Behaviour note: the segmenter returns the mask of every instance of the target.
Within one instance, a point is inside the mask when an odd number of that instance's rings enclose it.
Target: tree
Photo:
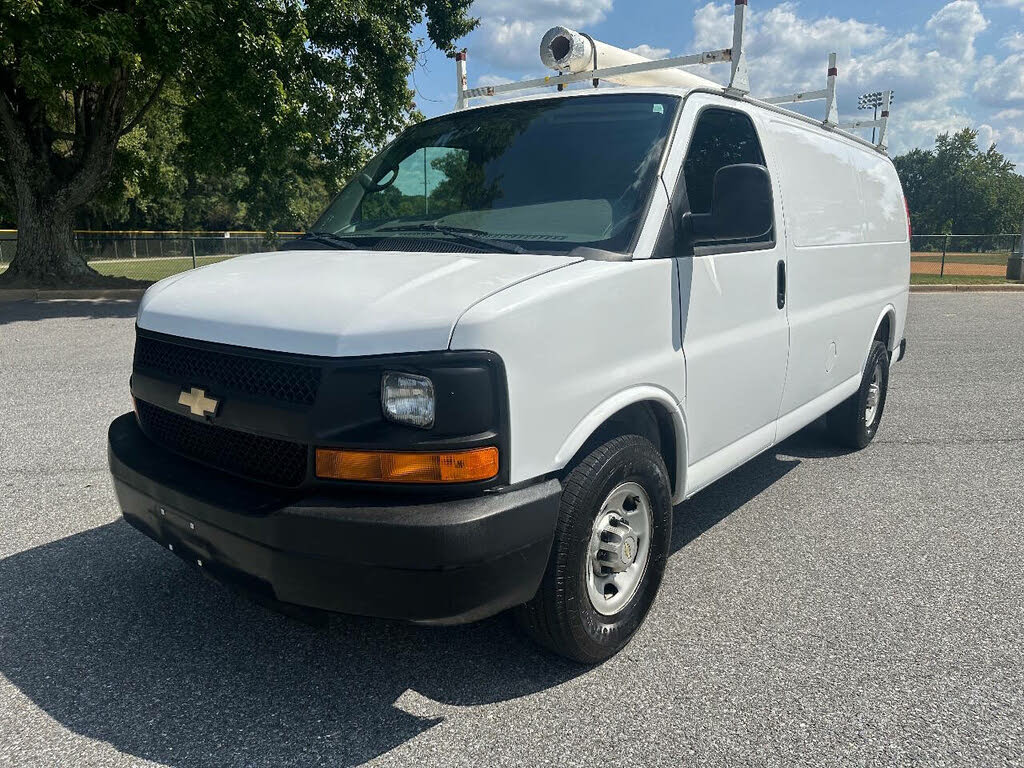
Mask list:
[[[476,25],[467,15],[470,0],[121,0],[0,0],[0,194],[16,217],[20,237],[14,261],[0,281],[35,285],[101,282],[75,250],[72,231],[75,214],[102,194],[127,144],[152,140],[150,118],[157,103],[177,110],[181,139],[176,149],[184,177],[167,181],[172,185],[237,174],[252,216],[271,227],[294,198],[295,184],[314,184],[317,178],[341,179],[415,114],[407,81],[419,49],[410,31],[425,19],[429,41],[445,51]]]
[[[894,159],[909,204],[914,231],[920,234],[1000,234],[1017,232],[1024,203],[1024,178],[1016,173],[1014,164],[998,152],[994,144],[982,153],[977,144],[977,131],[965,128],[951,135],[946,133],[937,136],[934,150],[916,149]]]

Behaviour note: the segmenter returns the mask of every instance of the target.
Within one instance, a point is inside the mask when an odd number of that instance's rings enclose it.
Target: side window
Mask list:
[[[765,160],[755,127],[747,115],[733,110],[712,108],[701,112],[684,161],[682,178],[690,212],[694,214],[707,214],[711,213],[715,178],[718,171],[724,167],[741,164],[765,165]],[[731,245],[774,242],[774,228],[762,235],[754,238],[717,243],[721,245]]]

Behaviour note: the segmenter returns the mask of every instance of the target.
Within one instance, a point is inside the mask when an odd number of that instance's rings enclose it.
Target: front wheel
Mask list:
[[[827,414],[827,422],[829,433],[834,441],[845,447],[857,450],[864,448],[873,440],[881,420],[886,400],[889,377],[889,354],[884,344],[874,341],[862,377],[861,385],[856,393]]]
[[[558,524],[548,566],[536,597],[516,611],[518,622],[534,639],[555,652],[581,663],[595,664],[612,656],[628,643],[645,618],[660,585],[671,541],[672,507],[668,473],[661,455],[648,440],[635,434],[614,438],[593,450],[570,473],[564,485]]]

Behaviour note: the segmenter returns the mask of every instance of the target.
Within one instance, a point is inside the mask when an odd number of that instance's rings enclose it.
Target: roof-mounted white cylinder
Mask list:
[[[588,36],[562,26],[558,26],[549,30],[543,37],[540,48],[540,56],[544,66],[562,73],[580,73],[596,69],[605,69],[651,61],[643,56],[594,40]],[[680,69],[666,69],[646,72],[613,76],[605,79],[621,85],[678,87],[687,89],[704,88],[722,90],[722,86],[711,81]]]

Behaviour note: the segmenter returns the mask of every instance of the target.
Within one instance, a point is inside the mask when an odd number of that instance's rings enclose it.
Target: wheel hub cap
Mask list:
[[[638,550],[638,542],[636,534],[624,518],[614,513],[606,514],[598,532],[598,552],[591,565],[599,575],[624,572],[635,560]]]
[[[645,490],[638,483],[625,483],[612,490],[603,503],[593,526],[586,571],[588,595],[594,608],[603,615],[615,614],[628,604],[637,592],[645,572],[649,554],[649,541],[653,525],[651,505]]]

